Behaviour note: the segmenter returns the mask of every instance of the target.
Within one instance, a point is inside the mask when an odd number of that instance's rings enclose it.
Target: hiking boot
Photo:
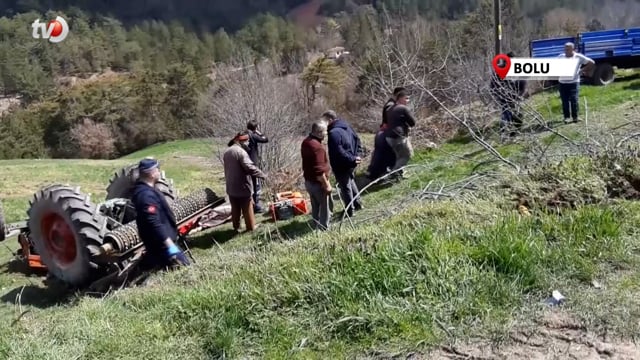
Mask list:
[[[565,118],[564,120],[564,124],[565,123],[567,124],[572,122],[573,121],[569,118]]]

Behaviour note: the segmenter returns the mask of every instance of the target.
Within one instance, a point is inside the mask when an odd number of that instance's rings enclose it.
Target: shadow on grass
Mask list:
[[[314,231],[311,225],[310,220],[310,216],[306,215],[307,216],[301,215],[292,220],[285,223],[284,221],[272,222],[273,230],[270,231],[271,236],[274,238],[278,238],[284,240],[289,240],[297,238],[305,235]]]
[[[626,76],[620,77],[616,77],[615,81],[614,82],[622,83],[623,82],[628,82],[640,79],[640,73],[634,73],[634,74]],[[636,84],[634,85],[638,86],[638,84]]]
[[[536,134],[543,133],[549,131],[549,129],[553,129],[568,125],[568,124],[561,120],[549,120],[545,124],[539,123],[535,123],[528,125],[523,126],[520,131],[521,133]]]
[[[391,187],[392,185],[391,183],[384,181],[380,181],[368,187],[367,186],[372,182],[369,178],[362,174],[363,175],[357,175],[355,179],[356,185],[360,192],[366,187],[367,187],[363,194],[367,194],[374,193],[381,190]],[[338,199],[334,199],[334,201],[341,201]]]
[[[59,305],[71,303],[74,293],[67,288],[61,286],[51,285],[45,287],[34,285],[28,285],[17,287],[0,297],[3,302],[10,304],[18,304],[31,306],[43,309]]]
[[[624,86],[623,90],[640,90],[640,82],[637,82]]]
[[[223,230],[210,230],[190,237],[187,243],[190,248],[209,249],[217,244],[219,245],[228,242],[239,234],[232,229],[228,228]]]
[[[37,276],[44,276],[48,273],[46,269],[34,269],[29,267],[25,261],[19,258],[13,258],[6,263],[0,266],[0,270],[2,273],[13,274],[22,274],[26,276],[36,275]]]

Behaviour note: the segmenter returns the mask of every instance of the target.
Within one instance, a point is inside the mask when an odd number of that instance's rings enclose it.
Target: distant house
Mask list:
[[[339,59],[343,56],[349,54],[350,53],[344,49],[346,48],[342,47],[335,47],[325,51],[325,56],[330,59],[334,60],[338,60]]]

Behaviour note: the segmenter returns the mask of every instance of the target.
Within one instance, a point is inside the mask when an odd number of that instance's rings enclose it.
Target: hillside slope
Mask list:
[[[197,261],[193,268],[155,276],[149,286],[122,290],[103,298],[69,297],[41,287],[39,278],[21,275],[10,265],[0,276],[1,300],[0,317],[7,326],[0,328],[0,354],[13,359],[56,358],[193,358],[390,358],[394,356],[417,359],[473,356],[522,358],[585,357],[608,353],[621,358],[637,358],[640,354],[628,338],[639,331],[640,315],[637,311],[640,281],[638,249],[639,204],[629,200],[606,198],[595,160],[549,131],[520,137],[516,143],[502,145],[492,142],[505,158],[521,162],[530,155],[530,137],[549,145],[558,155],[574,155],[558,167],[547,164],[531,167],[531,175],[515,175],[472,142],[452,142],[432,151],[418,150],[409,170],[410,178],[391,188],[370,189],[364,197],[365,210],[351,220],[335,221],[334,230],[325,234],[310,234],[305,218],[274,224],[266,223],[257,234],[231,238],[228,226],[196,236],[191,242]],[[164,168],[182,192],[204,186],[221,187],[211,160],[212,146],[206,140],[165,144],[113,162],[69,161],[1,161],[0,194],[8,193],[10,221],[20,220],[30,194],[46,180],[57,179],[82,185],[100,197],[110,172],[143,156],[153,155],[165,162]],[[552,128],[575,142],[594,137],[602,142],[625,124],[637,122],[640,79],[634,78],[603,88],[582,88],[590,108],[587,122]],[[511,190],[519,185],[544,199],[552,190],[586,200],[555,212],[544,203],[529,204],[530,217],[516,212]],[[557,114],[557,94],[541,94],[530,101],[541,110]],[[550,308],[540,303],[557,289],[568,299],[563,307]],[[8,262],[10,253],[2,249],[0,259]],[[15,250],[13,239],[6,245]],[[542,171],[547,177],[534,177]]]

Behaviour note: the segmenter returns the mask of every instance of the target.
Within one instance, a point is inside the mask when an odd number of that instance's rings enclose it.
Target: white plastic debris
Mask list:
[[[561,304],[564,302],[565,298],[559,291],[555,290],[552,292],[552,296],[548,298],[545,302],[547,304],[551,306],[556,306]]]

